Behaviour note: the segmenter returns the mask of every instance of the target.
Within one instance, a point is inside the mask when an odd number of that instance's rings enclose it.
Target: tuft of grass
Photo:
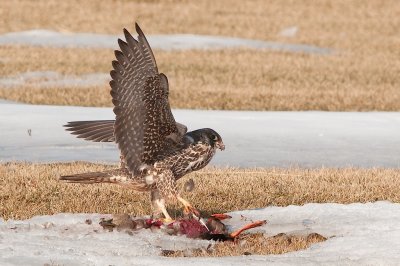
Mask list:
[[[300,205],[313,202],[320,203],[333,202],[342,203],[365,202],[384,200],[395,202],[400,202],[399,188],[400,184],[400,169],[384,169],[332,168],[306,169],[300,168],[278,169],[273,168],[261,169],[247,169],[231,168],[223,169],[209,167],[203,170],[192,173],[181,179],[178,183],[183,184],[188,178],[192,178],[196,185],[194,192],[181,194],[205,214],[220,213],[243,209],[258,208],[273,205],[277,206]],[[7,219],[26,219],[36,215],[48,215],[61,212],[113,213],[111,214],[127,213],[137,216],[151,213],[149,195],[145,193],[136,192],[128,188],[116,185],[104,184],[83,185],[62,183],[58,179],[60,175],[106,170],[117,166],[96,164],[82,162],[41,164],[12,162],[0,164],[0,217]],[[172,205],[172,213],[179,215],[180,206]]]

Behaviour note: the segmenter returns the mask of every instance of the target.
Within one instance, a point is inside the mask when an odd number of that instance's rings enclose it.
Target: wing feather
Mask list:
[[[116,116],[116,120],[70,122],[67,126],[69,131],[79,137],[94,141],[115,141],[124,157],[129,171],[134,175],[140,174],[141,165],[154,163],[159,154],[165,153],[164,149],[182,141],[183,134],[187,131],[186,126],[176,123],[171,111],[168,99],[169,89],[167,77],[163,74],[159,74],[155,58],[150,46],[145,36],[139,26],[135,24],[138,35],[137,40],[124,28],[125,41],[118,38],[119,50],[115,51],[115,58],[112,62],[113,69],[110,73],[112,79],[110,83],[112,100],[114,106],[113,110]]]
[[[65,126],[67,131],[79,138],[82,138],[89,141],[100,142],[115,142],[114,131],[114,126],[115,120],[96,120],[94,121],[75,121],[69,122]],[[187,127],[184,125],[176,122],[176,126],[178,130],[179,134],[183,136],[187,131]]]
[[[135,175],[139,173],[139,170],[143,163],[147,163],[143,159],[143,155],[146,151],[144,144],[145,132],[146,128],[145,124],[147,112],[144,100],[143,100],[146,88],[145,87],[146,80],[158,74],[156,62],[148,59],[148,52],[140,42],[147,41],[140,38],[138,43],[125,28],[124,28],[124,34],[127,41],[117,40],[121,51],[115,51],[115,55],[117,60],[113,62],[113,69],[110,73],[113,80],[110,83],[111,89],[111,95],[115,106],[113,110],[116,115],[114,130],[115,139],[130,171]]]
[[[76,121],[70,122],[66,125],[63,126],[68,128],[66,130],[71,132],[71,134],[75,135],[79,138],[83,138],[87,140],[98,142],[115,142],[114,133],[114,120],[99,120],[97,121]]]

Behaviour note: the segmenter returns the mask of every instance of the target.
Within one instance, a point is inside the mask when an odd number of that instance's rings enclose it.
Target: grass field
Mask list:
[[[205,214],[219,213],[252,208],[260,208],[271,205],[276,206],[299,205],[313,202],[318,203],[335,202],[339,203],[370,202],[381,200],[388,200],[394,202],[400,202],[399,188],[400,184],[400,169],[359,169],[353,168],[332,169],[326,168],[314,169],[291,168],[287,169],[221,169],[209,167],[203,170],[187,175],[179,183],[183,184],[187,178],[193,178],[196,185],[194,192],[182,194]],[[0,217],[6,219],[26,219],[36,215],[52,214],[61,212],[114,213],[128,213],[134,215],[151,214],[149,195],[133,191],[121,186],[105,184],[88,185],[66,184],[58,181],[58,176],[63,175],[108,169],[116,166],[84,163],[69,163],[38,164],[26,163],[6,163],[0,164]],[[171,206],[172,213],[180,215],[181,206]]]
[[[400,1],[371,0],[367,2],[359,0],[343,1],[326,0],[317,2],[308,0],[292,1],[216,1],[88,1],[82,2],[36,1],[14,1],[0,3],[0,33],[38,28],[52,29],[65,32],[91,32],[120,34],[123,26],[133,30],[133,21],[139,21],[146,34],[169,33],[189,33],[222,35],[294,43],[310,44],[335,49],[335,55],[322,56],[247,50],[165,52],[155,51],[160,71],[166,73],[170,80],[172,108],[228,109],[243,110],[271,110],[400,111],[400,75],[399,48],[400,36],[397,32],[400,25]],[[52,70],[67,74],[77,74],[110,71],[113,52],[107,49],[64,49],[0,46],[0,76],[9,76],[27,71]],[[0,87],[0,98],[31,103],[94,106],[111,106],[108,85],[85,88],[63,88],[45,89],[37,88],[33,85],[11,89]],[[297,26],[300,32],[294,37],[282,37],[279,33],[283,28]]]

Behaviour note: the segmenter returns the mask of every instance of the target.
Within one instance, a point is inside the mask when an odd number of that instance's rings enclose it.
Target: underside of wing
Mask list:
[[[79,138],[82,138],[89,141],[100,142],[115,142],[114,131],[114,120],[98,120],[96,121],[78,121],[68,122],[68,124],[64,125],[71,134],[75,135]]]

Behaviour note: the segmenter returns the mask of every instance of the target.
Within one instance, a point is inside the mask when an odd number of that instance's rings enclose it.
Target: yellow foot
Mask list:
[[[195,216],[195,218],[200,218],[200,213],[197,209],[192,206],[188,205],[190,206],[185,206],[184,209],[184,213],[187,214],[191,214]]]
[[[175,220],[171,218],[161,218],[160,221],[161,221],[165,224],[169,224],[175,222]]]
[[[177,198],[184,206],[184,213],[188,214],[190,213],[197,217],[195,218],[200,218],[200,212],[195,208],[187,201],[179,196]]]
[[[164,199],[158,200],[155,201],[155,202],[159,209],[163,213],[165,218],[164,218],[160,220],[164,222],[162,223],[170,223],[174,221],[171,217],[167,211],[165,206],[165,202]]]

